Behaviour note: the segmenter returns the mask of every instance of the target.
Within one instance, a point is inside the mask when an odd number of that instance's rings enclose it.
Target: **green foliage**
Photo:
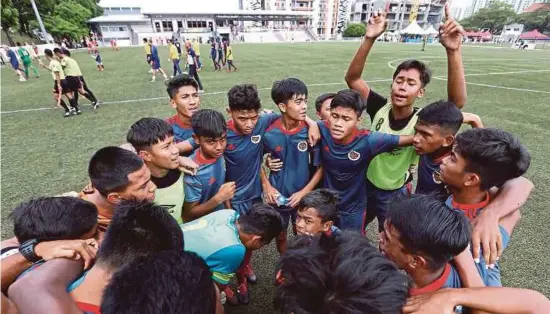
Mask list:
[[[474,15],[466,19],[461,20],[460,22],[464,28],[469,29],[473,28],[486,29],[490,29],[492,33],[500,32],[504,25],[511,23],[516,18],[516,14],[512,6],[503,2],[495,1],[490,4],[489,7],[481,9]]]
[[[511,6],[505,3],[496,1],[490,4],[488,8],[480,9],[477,13],[470,17],[462,20],[460,22],[463,27],[468,30],[490,29],[494,33],[500,32],[505,24],[515,23],[524,24],[526,31],[537,29],[541,32],[550,32],[550,11],[545,11],[541,10],[528,13],[516,14]]]
[[[88,33],[88,27],[86,23],[88,19],[102,14],[102,10],[97,4],[95,0],[35,0],[39,13],[43,20],[47,31],[55,37],[66,37],[75,38],[80,37]],[[30,0],[7,0],[2,2],[2,25],[3,29],[8,29],[3,25],[10,26],[12,30],[17,30],[21,33],[31,34],[32,30],[38,28],[38,24],[35,17]],[[9,18],[14,14],[13,7],[15,11],[15,20],[17,24],[13,24],[13,19]]]
[[[9,31],[14,31],[18,30],[19,26],[19,22],[18,17],[19,13],[16,7],[13,6],[13,2],[10,0],[2,0],[2,7],[0,12],[1,14],[0,18],[1,26],[5,33],[7,38],[10,45],[15,45]]]
[[[526,31],[537,29],[541,32],[550,32],[550,11],[539,10],[534,12],[519,14],[514,22],[524,24]]]
[[[366,28],[364,24],[360,23],[349,23],[343,34],[344,37],[359,37],[364,36],[366,32]]]

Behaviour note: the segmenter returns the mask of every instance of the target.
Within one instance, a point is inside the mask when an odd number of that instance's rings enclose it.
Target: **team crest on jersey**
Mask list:
[[[258,144],[259,143],[261,139],[261,135],[256,135],[251,137],[251,142],[255,144]]]
[[[302,141],[298,143],[297,148],[299,151],[304,152],[308,149],[308,145],[306,141]]]
[[[353,161],[357,161],[361,156],[361,154],[353,150],[348,153],[348,158]]]

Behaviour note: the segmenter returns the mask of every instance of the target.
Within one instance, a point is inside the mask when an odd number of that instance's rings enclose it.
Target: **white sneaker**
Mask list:
[[[21,82],[26,82],[27,81],[24,77],[20,77],[19,80]]]
[[[173,74],[172,76],[171,74],[170,78],[174,78]]]
[[[155,79],[151,79],[150,82],[156,82],[156,80]]]
[[[147,72],[149,73],[153,73],[153,70],[151,69]]]

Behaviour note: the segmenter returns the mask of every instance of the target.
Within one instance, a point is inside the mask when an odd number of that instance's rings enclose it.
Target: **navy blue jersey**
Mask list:
[[[201,204],[205,203],[214,196],[225,182],[226,173],[225,168],[225,161],[223,157],[215,159],[206,159],[199,148],[189,157],[199,165],[199,168],[196,175],[185,175],[185,202],[189,203],[198,202]],[[212,211],[223,209],[223,203],[214,208]]]
[[[155,45],[151,45],[151,56],[152,60],[159,60],[158,50],[156,46]]]
[[[301,122],[298,128],[292,131],[288,131],[284,130],[281,119],[277,119],[265,132],[263,143],[265,152],[271,154],[273,158],[277,158],[283,161],[283,168],[279,171],[271,172],[269,178],[271,185],[287,198],[304,188],[309,182],[311,178],[313,168],[309,165],[318,166],[320,163],[320,158],[319,145],[311,148],[308,143],[308,127],[305,122]]]
[[[350,141],[345,143],[332,139],[327,122],[318,122],[322,138],[321,161],[323,168],[323,177],[324,187],[336,190],[340,193],[339,212],[356,213],[365,210],[367,205],[366,192],[366,170],[371,160],[380,153],[389,152],[398,146],[399,136],[365,130],[360,130],[356,129],[354,135]]]
[[[437,279],[433,282],[426,286],[421,288],[409,288],[409,296],[416,296],[437,291],[444,288],[461,288],[462,286],[460,278],[458,272],[455,267],[450,264],[446,264],[445,268],[442,275]]]
[[[441,194],[446,193],[445,184],[442,182],[437,173],[439,171],[439,167],[442,161],[449,154],[446,154],[439,158],[433,159],[427,155],[421,155],[420,158],[418,168],[418,179],[415,193],[420,194]]]
[[[263,154],[263,139],[266,129],[281,115],[275,114],[265,114],[260,116],[251,134],[245,135],[240,133],[236,128],[233,120],[228,121],[227,142],[226,150],[224,154],[226,162],[226,182],[236,182],[236,191],[231,203],[238,204],[260,198],[261,197],[262,189],[260,178],[260,172]]]

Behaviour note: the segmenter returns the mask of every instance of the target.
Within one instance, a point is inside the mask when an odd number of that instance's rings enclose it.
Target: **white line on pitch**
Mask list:
[[[100,104],[115,104],[130,103],[156,100],[167,99],[166,95],[161,97],[157,97],[137,99],[108,101],[100,102]],[[1,112],[1,114],[11,114],[27,112],[40,111],[53,110],[58,108],[55,107],[40,107],[42,108],[23,109],[19,110],[5,111]],[[321,86],[340,85],[344,85],[346,82],[336,82],[332,83],[318,83],[308,84],[308,86]],[[224,91],[218,91],[216,92],[209,92],[201,94],[201,96],[224,94],[228,92]],[[367,82],[371,83],[378,82],[383,82],[392,81],[392,79],[376,79],[367,81]],[[258,90],[271,90],[271,87],[265,87],[263,88],[258,88]],[[83,106],[91,106],[88,104],[83,104]]]

